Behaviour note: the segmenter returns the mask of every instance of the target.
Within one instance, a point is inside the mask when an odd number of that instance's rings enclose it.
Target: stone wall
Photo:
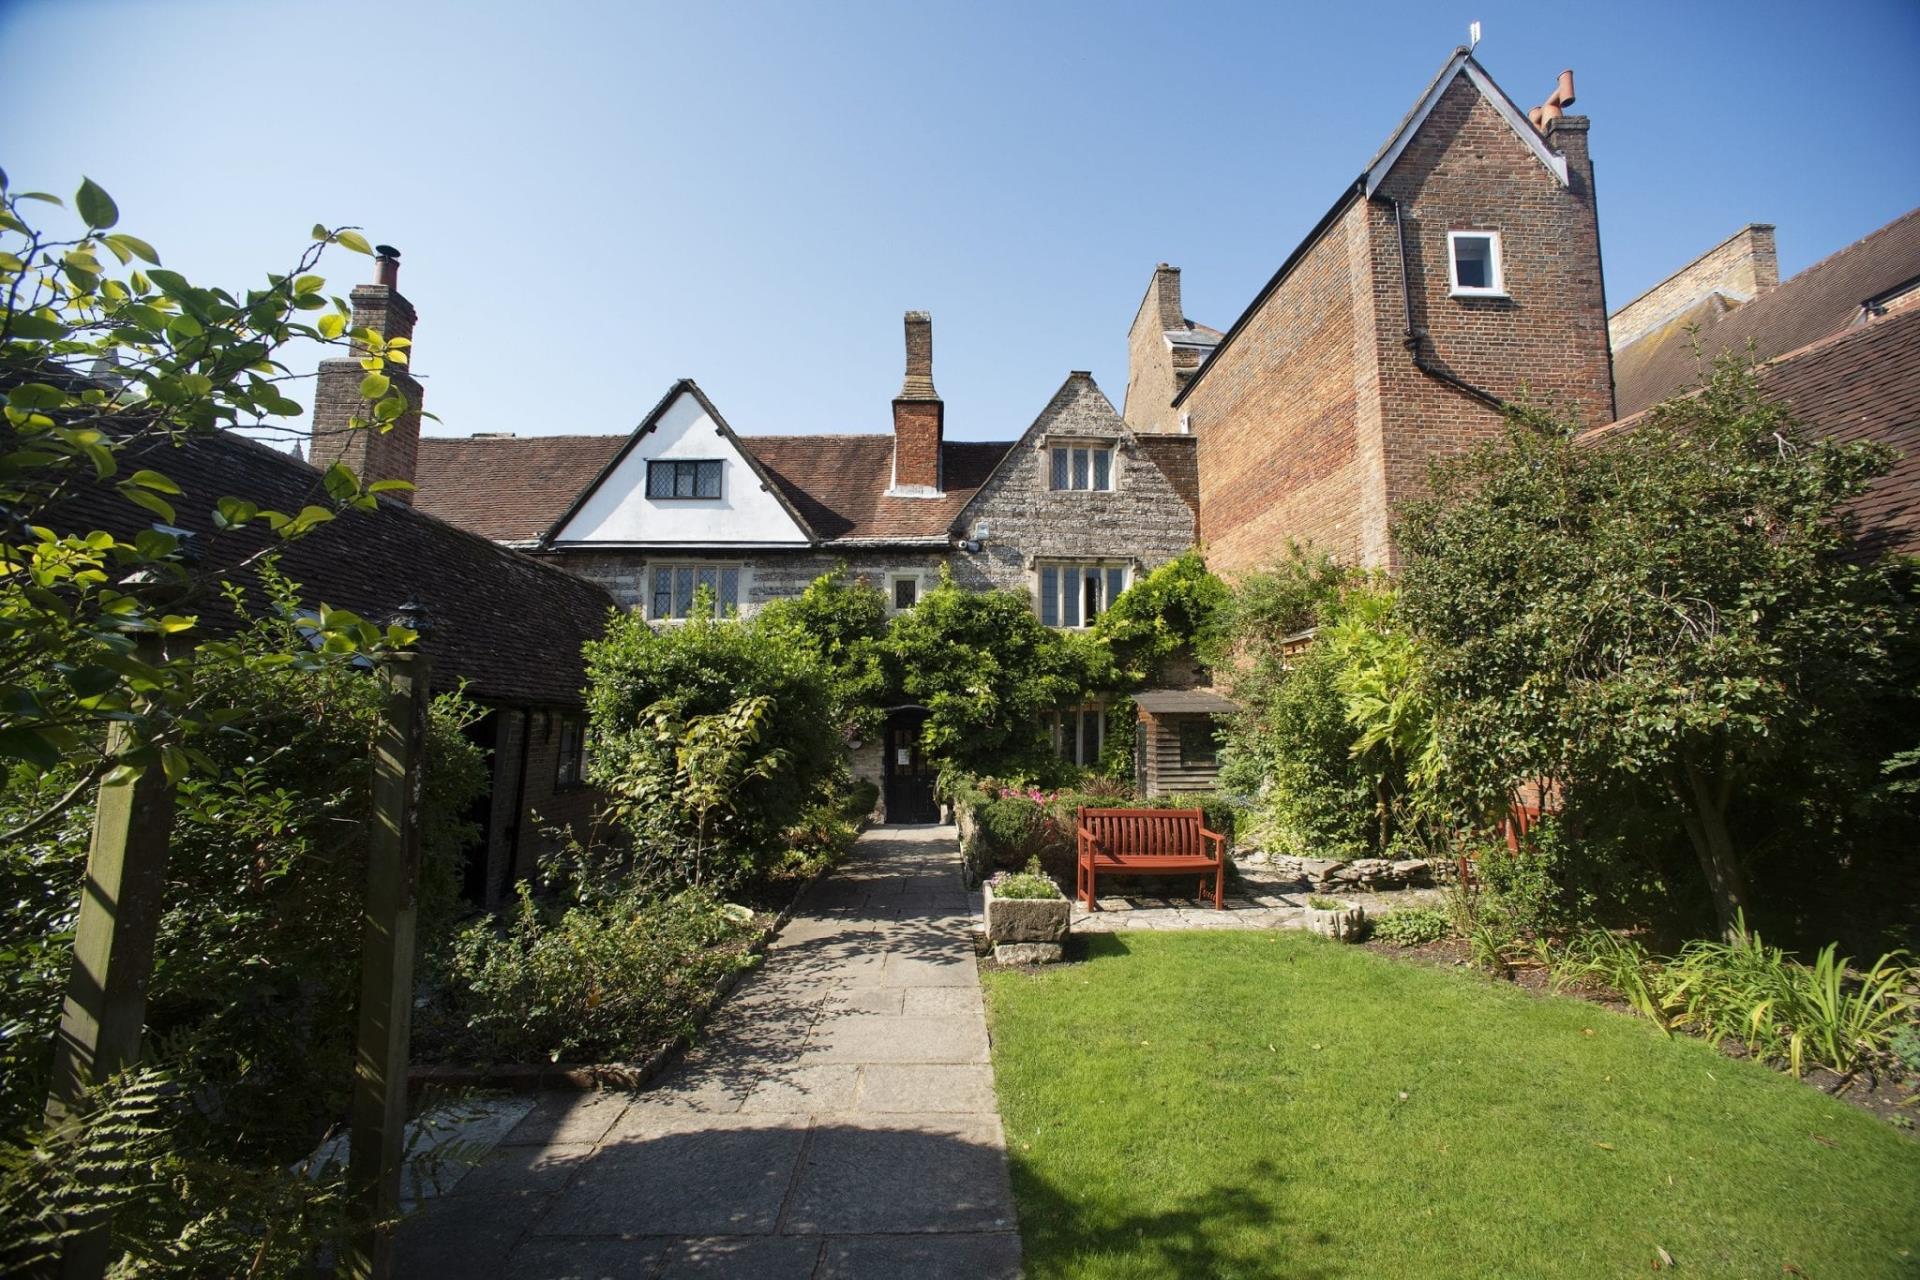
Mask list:
[[[955,581],[972,589],[1004,588],[1032,595],[1036,560],[1116,560],[1131,563],[1136,577],[1183,553],[1194,544],[1194,513],[1155,464],[1131,442],[1131,433],[1089,374],[1075,371],[973,501],[965,532],[982,543],[981,553],[955,556]],[[1113,490],[1051,490],[1047,441],[1056,438],[1115,442]]]

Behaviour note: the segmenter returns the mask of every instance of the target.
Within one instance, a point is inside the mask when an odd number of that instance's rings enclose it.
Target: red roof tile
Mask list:
[[[859,435],[745,436],[741,439],[823,540],[940,538],[1011,445],[1005,442],[946,441],[943,458],[945,494],[935,499],[890,497],[893,435],[871,433]],[[415,505],[422,510],[496,541],[533,541],[548,531],[629,439],[626,435],[581,436],[423,438],[417,467]]]

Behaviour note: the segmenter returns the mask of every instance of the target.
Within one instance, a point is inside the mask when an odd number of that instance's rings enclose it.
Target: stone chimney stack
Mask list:
[[[928,312],[914,311],[905,314],[906,369],[902,390],[893,402],[895,440],[892,488],[888,491],[894,496],[939,496],[942,490],[941,459],[943,447],[944,405],[933,385],[931,319]]]
[[[375,424],[355,429],[348,424],[357,412],[372,417],[359,390],[368,373],[356,359],[325,359],[319,366],[314,399],[309,462],[322,470],[338,460],[354,471],[364,485],[380,480],[414,480],[418,452],[423,391],[407,365],[389,363],[381,370],[390,380],[389,394],[402,395],[411,407],[383,431]],[[397,289],[400,252],[389,245],[376,246],[375,282],[354,287],[350,296],[353,330],[367,329],[388,339],[412,337],[417,316],[413,307]],[[411,490],[397,490],[389,496],[411,503]],[[355,343],[355,351],[364,351],[364,344]]]

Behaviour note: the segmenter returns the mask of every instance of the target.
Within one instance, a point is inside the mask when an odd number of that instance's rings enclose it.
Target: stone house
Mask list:
[[[1131,334],[1127,419],[1138,429],[1189,431],[1198,444],[1200,534],[1214,568],[1231,575],[1283,557],[1290,542],[1310,543],[1351,562],[1392,568],[1391,518],[1396,506],[1423,491],[1426,463],[1497,433],[1504,404],[1524,398],[1555,403],[1583,423],[1597,426],[1615,416],[1587,119],[1563,113],[1573,99],[1570,73],[1545,108],[1522,113],[1464,47],[1453,53],[1404,119],[1233,324],[1218,338],[1179,314],[1177,272],[1159,266]]]
[[[692,379],[676,381],[630,433],[521,437],[503,433],[418,440],[416,446],[365,459],[370,476],[412,479],[417,509],[568,570],[604,588],[618,604],[665,623],[686,616],[701,588],[744,616],[843,564],[884,592],[892,608],[908,608],[946,571],[962,588],[1021,591],[1048,626],[1086,627],[1132,580],[1194,545],[1198,485],[1192,437],[1131,428],[1086,371],[1073,371],[1016,441],[948,440],[943,402],[933,384],[931,318],[915,311],[905,317],[906,374],[891,407],[893,431],[839,435],[742,435]],[[919,708],[897,708],[883,740],[855,751],[858,771],[887,780],[910,777],[899,798],[911,810],[932,783],[917,750]],[[1062,756],[1089,763],[1103,746],[1102,708],[1061,708],[1050,727]]]

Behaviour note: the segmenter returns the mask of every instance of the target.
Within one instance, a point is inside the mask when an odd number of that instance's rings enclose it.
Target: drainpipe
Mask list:
[[[1383,200],[1393,209],[1404,317],[1403,344],[1409,352],[1415,367],[1428,376],[1446,384],[1499,411],[1505,412],[1509,406],[1499,397],[1467,382],[1431,361],[1422,348],[1422,337],[1415,328],[1405,242],[1402,204],[1392,195],[1381,194],[1375,198]]]

